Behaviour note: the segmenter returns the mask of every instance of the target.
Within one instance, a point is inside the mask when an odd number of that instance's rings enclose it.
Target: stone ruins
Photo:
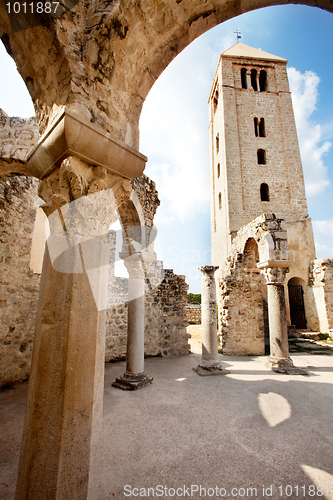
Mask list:
[[[218,283],[219,323],[224,353],[230,355],[259,355],[265,353],[265,338],[269,338],[272,368],[293,369],[289,355],[287,325],[333,334],[332,283],[333,259],[316,259],[311,220],[308,215],[303,174],[285,60],[281,58],[239,43],[221,54],[209,99],[210,120],[211,188],[212,210],[211,214],[212,262],[220,267],[216,275]]]
[[[0,328],[1,364],[0,387],[28,378],[30,371],[33,336],[35,327],[40,278],[46,236],[45,229],[46,218],[40,206],[42,201],[38,196],[38,181],[32,177],[12,174],[8,176],[1,174],[0,182],[1,217],[0,221],[1,233],[1,319]],[[175,275],[172,270],[164,270],[162,261],[155,261],[154,265],[159,284],[145,294],[145,328],[144,351],[147,356],[181,355],[189,352],[188,335],[186,331],[187,322],[185,311],[187,288],[185,277]],[[107,313],[105,360],[110,361],[125,359],[126,353],[128,317],[127,310],[128,279],[114,276],[116,231],[109,230],[108,237],[110,250],[109,263],[109,284],[110,306]],[[0,159],[2,171],[15,162],[15,169],[21,169],[28,152],[38,139],[38,131],[35,119],[10,118],[0,109],[0,134],[2,146]],[[154,216],[160,203],[154,183],[143,174],[131,181],[133,192],[137,195],[141,208],[145,226],[152,229]],[[112,298],[117,295],[117,303],[112,306]]]
[[[155,354],[188,352],[185,312],[186,283],[167,269],[163,282],[148,294],[145,306],[139,295],[147,284],[157,279],[163,265],[155,261],[155,271],[148,272],[153,261],[152,222],[158,202],[154,185],[143,175],[147,158],[139,152],[139,118],[145,98],[160,74],[177,55],[198,36],[222,22],[244,12],[271,4],[266,0],[227,3],[223,0],[140,1],[84,2],[61,0],[58,13],[18,17],[8,13],[6,3],[0,3],[0,37],[30,92],[36,110],[36,121],[10,118],[1,112],[1,253],[2,349],[4,353],[4,382],[27,377],[31,358],[30,379],[15,500],[79,500],[96,498],[95,474],[102,415],[105,351],[108,356],[123,357],[127,352],[126,371],[119,379],[134,384],[151,379],[144,371],[144,348]],[[328,282],[332,275],[332,261],[315,261],[310,221],[307,216],[302,174],[284,60],[273,57],[256,57],[254,52],[238,54],[231,49],[214,83],[211,100],[211,132],[214,145],[227,148],[231,161],[214,163],[214,197],[213,235],[214,266],[219,265],[218,292],[226,348],[233,349],[240,343],[233,339],[232,323],[241,325],[245,344],[252,344],[245,337],[244,323],[253,321],[245,315],[258,307],[257,350],[264,334],[265,318],[269,317],[272,365],[292,370],[285,343],[287,320],[284,297],[287,269],[291,269],[288,285],[304,287],[306,320],[313,316],[307,312],[312,308],[315,328],[332,329],[332,290]],[[127,336],[125,349],[126,306],[118,304],[107,318],[111,286],[124,292],[124,285],[104,270],[113,261],[114,235],[107,230],[120,218],[124,244],[120,255],[129,271],[128,296],[134,299],[127,315]],[[289,141],[280,164],[273,166],[277,144],[273,137]],[[225,178],[229,198],[218,184],[215,174]],[[332,5],[325,0],[317,0],[316,6],[332,11]],[[242,161],[252,146],[255,162]],[[45,234],[42,222],[48,216],[50,234]],[[41,272],[41,243],[47,239]],[[282,116],[274,115],[278,99],[281,103]],[[31,359],[32,330],[35,318],[34,345]],[[230,146],[237,134],[245,140]],[[299,260],[292,258],[302,251],[306,257]],[[221,127],[225,116],[229,118],[228,127]],[[238,291],[245,300],[235,302]],[[251,127],[255,137],[245,136]],[[311,265],[310,279],[304,271]],[[258,166],[266,174],[258,177]],[[225,244],[217,238],[226,235]],[[234,167],[233,183],[229,174]],[[149,315],[143,312],[151,304]],[[118,334],[112,338],[115,324]],[[236,100],[244,101],[241,109]]]

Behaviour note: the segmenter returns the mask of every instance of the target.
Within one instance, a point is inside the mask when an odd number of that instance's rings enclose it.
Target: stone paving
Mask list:
[[[128,393],[111,387],[111,383],[124,372],[124,362],[106,364],[104,398],[103,438],[100,448],[100,461],[97,475],[98,491],[92,500],[136,498],[135,494],[125,495],[125,486],[132,488],[155,488],[159,485],[169,488],[181,488],[193,485],[208,489],[218,487],[218,495],[212,496],[194,490],[191,498],[219,498],[225,487],[227,497],[249,499],[255,496],[246,488],[257,488],[256,497],[275,500],[320,498],[333,500],[333,436],[330,419],[333,400],[333,356],[325,354],[319,356],[306,353],[294,353],[292,357],[295,365],[309,370],[309,377],[283,375],[270,372],[265,366],[266,356],[248,357],[220,356],[220,360],[231,373],[222,377],[199,377],[193,370],[200,358],[200,354],[178,357],[145,359],[146,370],[155,378],[152,384],[139,391]],[[21,383],[0,394],[0,500],[13,500],[21,434],[23,423],[27,383]],[[310,495],[323,483],[332,485],[331,492],[326,495]],[[168,491],[158,498],[169,498],[173,490]],[[148,499],[153,496],[151,492],[140,497]]]

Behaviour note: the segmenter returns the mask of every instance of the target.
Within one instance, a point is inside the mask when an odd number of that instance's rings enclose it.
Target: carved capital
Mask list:
[[[47,203],[42,207],[47,216],[64,205],[85,196],[99,192],[111,188],[117,204],[117,206],[130,198],[131,192],[131,186],[130,182],[119,175],[111,173],[104,167],[100,166],[92,166],[73,156],[71,156],[62,161],[61,167],[51,174],[45,179],[41,181],[39,188],[39,196]]]
[[[110,173],[105,167],[89,165],[76,157],[71,156],[63,160],[60,168],[41,181],[39,188],[39,196],[46,202],[42,207],[49,218],[51,231],[58,233],[62,231],[73,234],[81,234],[98,235],[107,233],[109,227],[118,217],[116,211],[119,206],[130,198],[131,192],[131,183],[117,174]]]
[[[146,265],[150,263],[155,259],[155,255],[147,252],[141,251],[143,252],[131,252],[133,253],[125,252],[121,252],[119,255],[123,260],[129,274],[129,278],[139,279],[143,279],[147,271]]]
[[[288,267],[268,267],[263,269],[262,270],[262,271],[265,277],[267,285],[268,284],[284,284],[286,274],[290,271]]]

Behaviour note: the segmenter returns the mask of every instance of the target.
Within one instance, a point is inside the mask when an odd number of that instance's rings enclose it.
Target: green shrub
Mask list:
[[[201,294],[196,294],[188,293],[187,296],[187,302],[191,304],[201,304]]]

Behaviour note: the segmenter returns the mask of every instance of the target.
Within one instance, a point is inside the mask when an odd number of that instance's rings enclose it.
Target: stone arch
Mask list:
[[[231,253],[234,257],[232,265],[238,260],[240,255],[242,256],[239,260],[243,261],[243,252],[249,239],[253,238],[258,247],[259,258],[258,267],[261,268],[263,263],[276,261],[280,263],[289,259],[289,255],[287,239],[287,232],[285,226],[285,222],[282,216],[271,213],[266,213],[258,217],[238,231],[232,242]]]
[[[251,268],[255,268],[257,263],[259,262],[259,252],[258,245],[256,241],[253,237],[249,237],[246,242],[243,253],[244,257],[244,263],[247,267]]]
[[[37,26],[32,30],[27,29],[18,33],[12,32],[4,3],[0,5],[0,34],[9,54],[13,57],[33,99],[41,131],[44,131],[63,106],[68,107],[90,121],[102,127],[117,138],[138,149],[139,143],[139,119],[143,103],[150,89],[162,72],[177,55],[196,38],[210,29],[227,20],[254,9],[272,5],[268,0],[257,0],[255,4],[248,0],[229,4],[224,0],[208,0],[204,3],[185,0],[176,4],[171,0],[165,0],[161,16],[161,4],[141,2],[134,5],[128,0],[116,4],[111,3],[101,9],[98,3],[78,3],[72,12],[67,12],[60,18],[49,22],[48,26]],[[332,13],[333,8],[326,0],[317,0],[316,5]],[[312,0],[304,0],[297,3],[313,6]],[[294,3],[287,0],[279,0],[276,4]],[[31,53],[38,53],[38,57],[31,57]],[[52,60],[52,71],[48,71],[49,67]]]

